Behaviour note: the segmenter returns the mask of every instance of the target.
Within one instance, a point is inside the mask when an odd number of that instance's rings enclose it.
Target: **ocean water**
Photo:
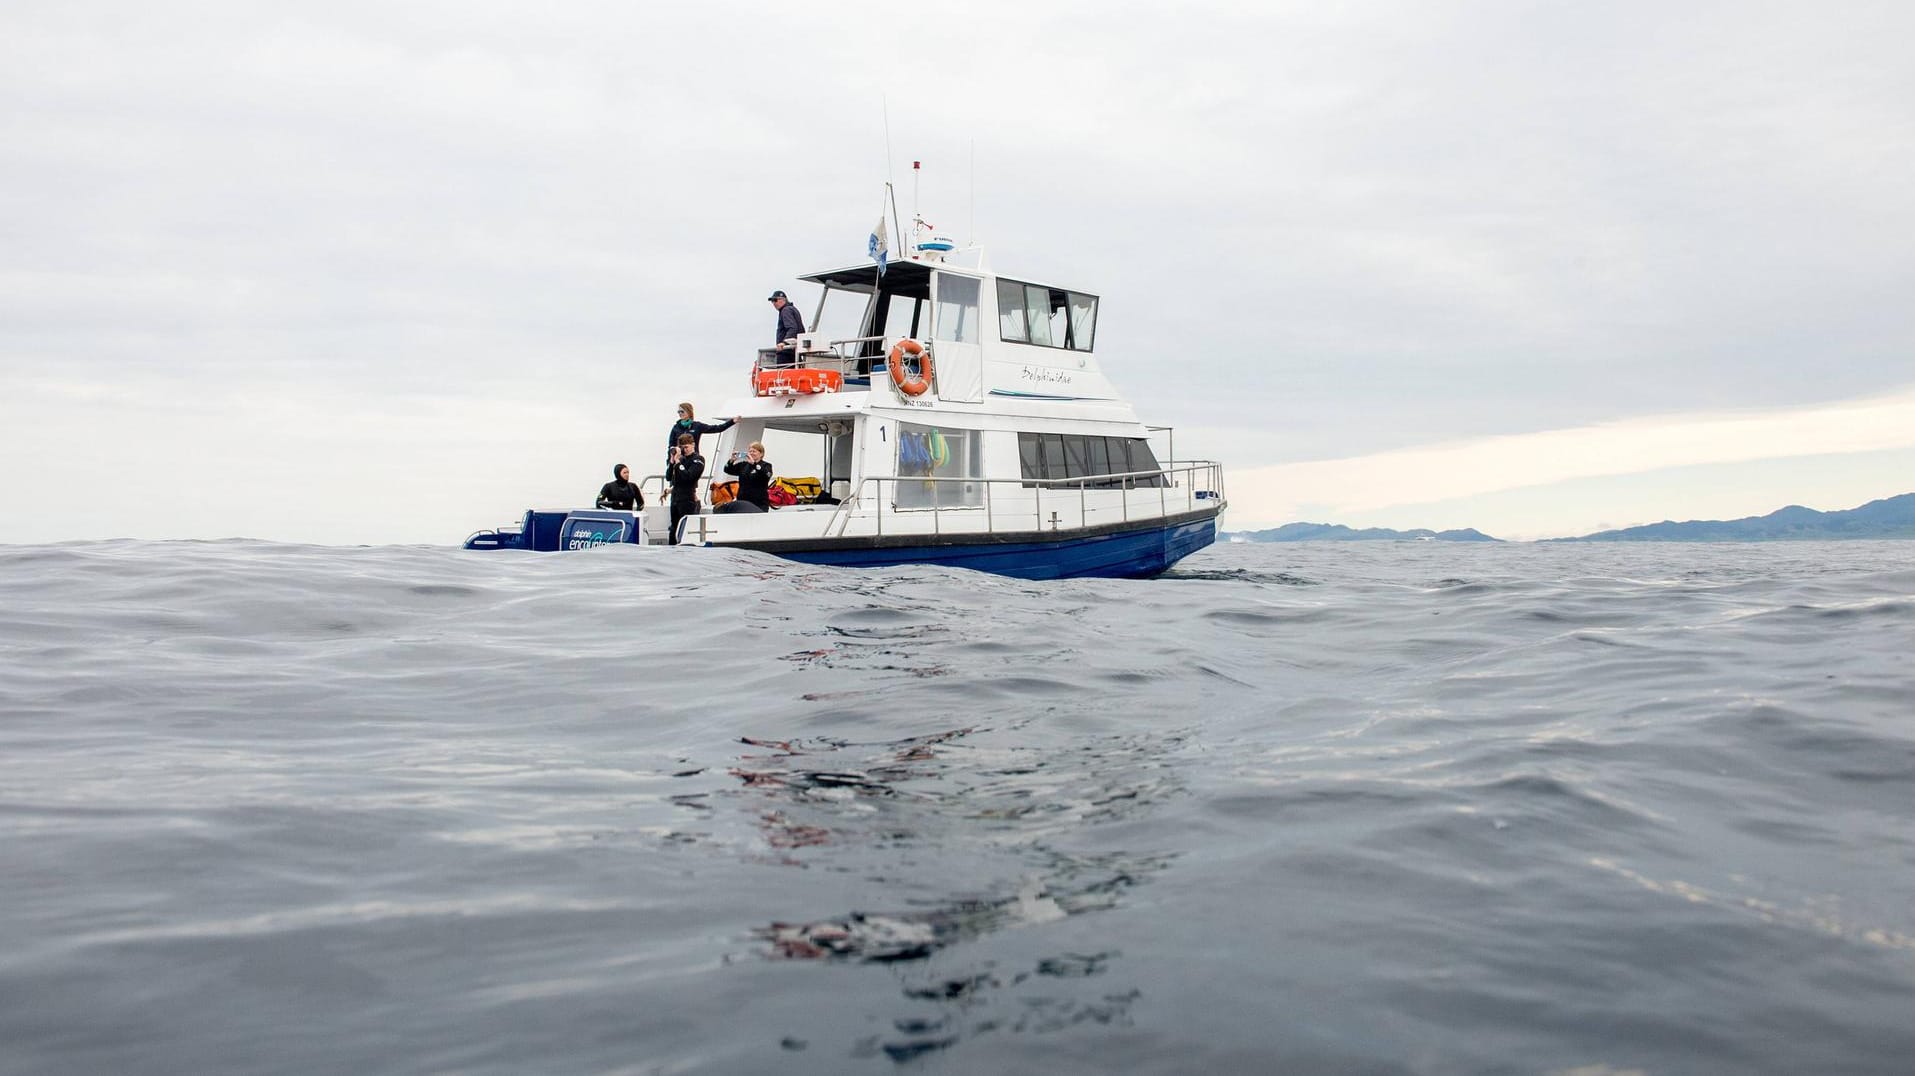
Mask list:
[[[1915,1053],[1915,542],[1700,545],[1316,544],[1214,547],[1160,580],[1029,583],[947,570],[820,570],[747,553],[620,547],[563,555],[473,554],[438,548],[322,548],[235,541],[0,548],[0,1072],[192,1072],[1908,1073]]]

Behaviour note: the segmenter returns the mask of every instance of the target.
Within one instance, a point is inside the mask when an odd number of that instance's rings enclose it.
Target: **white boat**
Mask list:
[[[798,561],[845,566],[940,564],[1027,578],[1152,576],[1214,541],[1226,501],[1220,464],[1172,459],[1170,429],[1144,425],[1106,376],[1097,358],[1098,296],[989,270],[980,250],[957,251],[948,240],[920,232],[906,258],[821,272],[800,278],[822,289],[807,325],[850,324],[856,331],[837,339],[816,331],[801,337],[795,360],[762,350],[751,366],[750,393],[715,412],[739,421],[724,433],[705,435],[701,447],[709,463],[699,511],[680,522],[679,544],[760,550]],[[481,532],[466,541],[467,549],[573,549],[611,542],[663,543],[670,520],[661,475],[643,480],[649,506],[639,513],[531,510],[518,528]],[[711,485],[726,481],[720,464],[750,441],[765,441],[780,474],[813,477],[822,496],[762,513],[714,511]]]

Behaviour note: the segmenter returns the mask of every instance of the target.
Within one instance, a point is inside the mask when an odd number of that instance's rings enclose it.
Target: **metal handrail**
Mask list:
[[[803,352],[773,348],[758,348],[753,367],[753,378],[762,369],[834,369],[848,375],[857,373],[857,365],[868,360],[875,364],[886,359],[883,343],[892,338],[882,334],[826,340],[825,349]],[[880,345],[875,351],[865,354],[864,347],[870,344]],[[933,349],[933,340],[921,340],[927,349]],[[782,362],[780,356],[790,356]]]
[[[845,374],[856,373],[856,365],[867,356],[842,351],[842,345],[850,344],[861,345],[872,342],[882,343],[882,336],[830,340],[826,344],[827,350],[800,352],[790,349],[762,348],[757,350],[752,369],[754,384],[758,372],[765,370],[828,369]]]
[[[1142,486],[1130,483],[1134,479],[1188,477],[1184,482],[1164,481],[1156,484],[1160,494],[1159,517],[1170,515],[1168,489],[1183,487],[1186,493],[1185,511],[1194,511],[1199,492],[1213,496],[1220,508],[1227,505],[1222,478],[1222,465],[1216,461],[1180,461],[1180,465],[1152,470],[1060,479],[963,477],[959,476],[865,476],[841,502],[822,531],[825,537],[841,537],[847,529],[854,510],[863,507],[867,488],[875,485],[879,497],[873,502],[878,510],[873,515],[877,534],[881,537],[885,512],[884,483],[920,482],[933,483],[933,535],[941,534],[942,512],[982,508],[986,515],[986,533],[996,533],[994,501],[988,487],[1010,485],[1033,489],[1035,527],[1043,529],[1042,490],[1078,488],[1080,495],[1079,526],[1088,526],[1088,490],[1093,487],[1122,492],[1120,508],[1123,522],[1130,522],[1128,493]],[[945,483],[965,483],[987,487],[981,504],[943,507],[938,504],[938,487]],[[900,509],[892,505],[892,513],[926,511],[922,508]],[[1206,476],[1201,491],[1196,480],[1200,471]]]
[[[650,474],[636,482],[640,489],[641,494],[645,494],[645,483],[656,481],[658,485],[657,504],[668,504],[672,489],[663,474]],[[719,478],[718,474],[723,474],[722,464],[717,475],[709,471],[699,479],[700,490],[707,499],[711,496],[711,486],[720,485],[733,480],[728,478]]]
[[[854,344],[861,345],[876,342],[881,343],[886,337],[882,334],[875,335],[828,340],[826,345],[835,352],[842,344]],[[841,352],[837,352],[841,357],[854,359],[864,357],[859,355],[845,355]]]

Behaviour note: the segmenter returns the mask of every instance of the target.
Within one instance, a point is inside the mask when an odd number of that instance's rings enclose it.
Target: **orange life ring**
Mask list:
[[[930,387],[933,376],[933,369],[931,356],[923,344],[912,338],[905,338],[897,342],[890,350],[887,360],[892,381],[898,390],[908,396],[917,396],[922,394]],[[904,372],[903,358],[907,355],[915,358],[919,369],[916,374],[907,376]]]

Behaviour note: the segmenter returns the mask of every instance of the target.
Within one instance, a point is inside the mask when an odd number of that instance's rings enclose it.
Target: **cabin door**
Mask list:
[[[980,402],[983,394],[981,331],[979,324],[979,298],[981,287],[980,278],[940,270],[934,277],[932,343],[935,371],[935,388],[939,399],[957,402]]]

